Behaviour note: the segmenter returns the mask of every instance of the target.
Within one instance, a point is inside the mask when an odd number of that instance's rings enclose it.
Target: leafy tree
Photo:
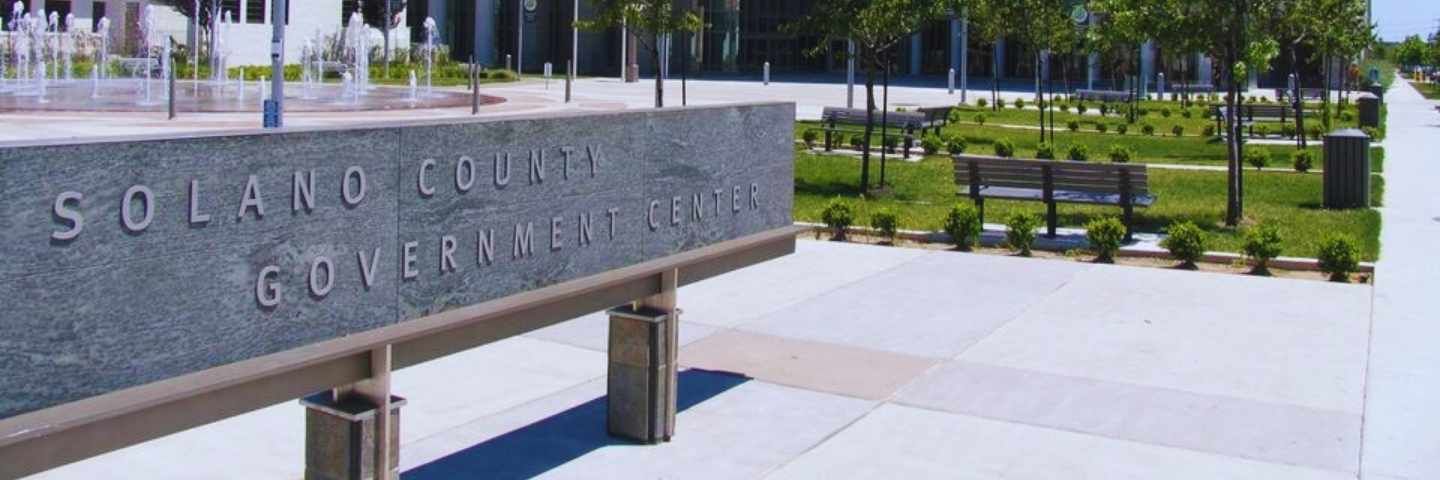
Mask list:
[[[589,31],[602,31],[606,29],[624,26],[631,32],[642,47],[650,51],[653,62],[658,67],[661,63],[659,45],[668,34],[697,31],[703,23],[693,11],[682,5],[689,2],[673,0],[590,0],[595,12],[592,19],[577,21],[576,25],[581,29]],[[657,73],[655,77],[655,108],[664,107],[664,86],[663,77]]]
[[[815,54],[823,53],[830,43],[849,40],[854,42],[857,62],[865,72],[865,85],[867,101],[867,117],[865,129],[865,145],[862,152],[861,193],[869,191],[870,139],[873,133],[876,109],[875,92],[875,74],[877,69],[888,63],[887,53],[930,22],[946,18],[954,12],[959,12],[966,4],[966,0],[817,0],[808,15],[784,27],[791,33],[814,35],[819,42],[808,53]]]
[[[1427,46],[1419,35],[1410,35],[1403,40],[1395,49],[1395,60],[1403,66],[1419,66],[1428,63]]]

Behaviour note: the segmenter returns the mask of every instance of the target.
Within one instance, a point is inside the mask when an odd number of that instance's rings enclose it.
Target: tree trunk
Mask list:
[[[991,104],[992,111],[998,111],[998,88],[999,70],[1000,68],[998,56],[995,56],[992,52],[992,76],[991,91],[992,95]]]
[[[871,139],[874,129],[875,96],[874,91],[874,70],[873,59],[867,59],[864,63],[866,78],[867,113],[862,153],[862,168],[859,193],[863,195],[869,191],[869,172]]]
[[[1043,94],[1041,87],[1041,56],[1040,49],[1036,48],[1034,67],[1034,81],[1035,101],[1039,115],[1040,137],[1041,143],[1045,142],[1046,135],[1045,122],[1045,116]]]
[[[651,49],[654,62],[655,86],[655,108],[663,108],[664,104],[663,97],[664,88],[663,77],[661,73],[661,64],[660,47],[661,35],[657,33],[654,36],[654,42]]]
[[[1296,130],[1296,141],[1297,149],[1304,149],[1307,145],[1304,133],[1303,108],[1302,86],[1301,75],[1298,69],[1298,62],[1296,50],[1296,45],[1292,44],[1290,49],[1291,67],[1291,71],[1294,78],[1294,85],[1291,92],[1292,98],[1292,103],[1295,116],[1294,122]]]
[[[878,188],[883,189],[885,186],[886,165],[890,148],[887,142],[888,136],[888,90],[890,75],[890,71],[892,67],[890,58],[885,58],[884,67],[882,92],[881,125],[881,135],[882,145],[880,161],[880,172]]]

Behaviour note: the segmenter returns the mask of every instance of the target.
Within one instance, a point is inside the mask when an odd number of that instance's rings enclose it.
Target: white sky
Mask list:
[[[1398,41],[1409,35],[1416,34],[1426,38],[1440,27],[1440,0],[1372,0],[1372,10],[1373,20],[1377,25],[1380,38],[1387,41]]]

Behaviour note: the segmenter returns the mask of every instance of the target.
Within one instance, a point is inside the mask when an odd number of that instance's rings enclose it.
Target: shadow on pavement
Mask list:
[[[603,447],[615,445],[633,445],[635,443],[609,436],[606,430],[606,397],[599,397],[526,426],[405,472],[401,477],[406,480],[433,480],[463,478],[513,479],[534,477]],[[724,372],[690,369],[679,373],[679,383],[677,395],[677,411],[683,411],[749,381],[745,376]]]

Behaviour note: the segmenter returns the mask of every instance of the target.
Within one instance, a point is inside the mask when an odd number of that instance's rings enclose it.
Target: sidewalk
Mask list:
[[[1440,197],[1434,193],[1440,174],[1436,153],[1440,151],[1440,113],[1408,83],[1399,78],[1387,94],[1389,134],[1383,144],[1386,149],[1386,194],[1381,238],[1382,249],[1377,268],[1380,272],[1374,288],[1370,363],[1368,367],[1361,478],[1368,479],[1440,479],[1440,294],[1440,240]]]

